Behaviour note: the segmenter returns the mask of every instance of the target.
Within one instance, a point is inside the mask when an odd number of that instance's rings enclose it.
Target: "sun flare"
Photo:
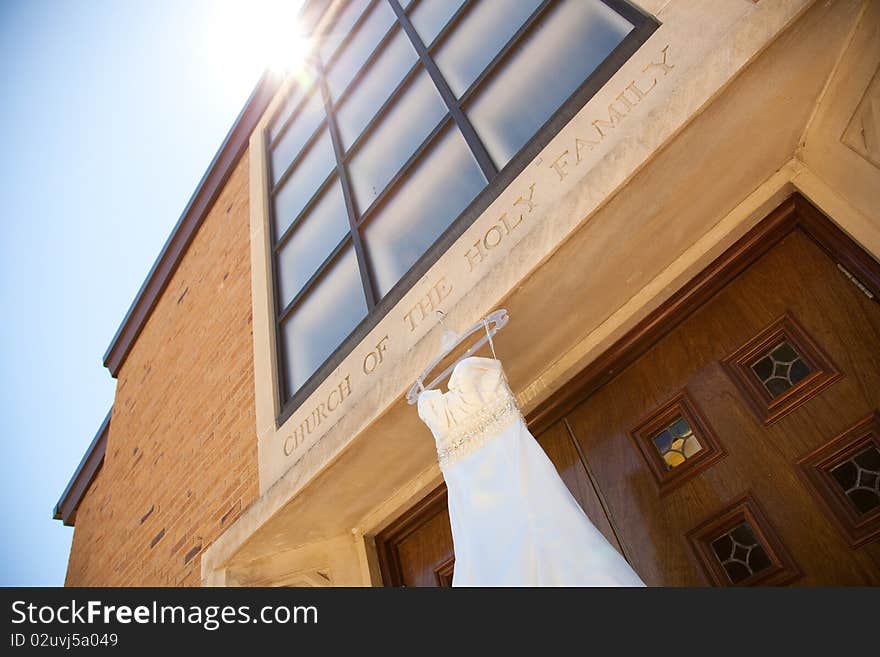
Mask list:
[[[301,71],[310,47],[309,39],[303,33],[296,19],[295,12],[291,12],[295,15],[284,21],[266,25],[261,36],[265,40],[262,46],[265,52],[264,59],[266,66],[278,73],[296,74]]]
[[[302,4],[300,0],[221,0],[212,4],[211,21],[205,27],[211,43],[210,56],[231,73],[238,69],[268,68],[277,74],[299,76],[303,74],[305,60],[311,44],[298,23],[298,15]]]

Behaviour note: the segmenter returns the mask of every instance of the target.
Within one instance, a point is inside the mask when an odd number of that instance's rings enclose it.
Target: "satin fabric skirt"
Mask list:
[[[521,419],[517,419],[474,451],[443,470],[448,490],[448,502],[455,552],[453,586],[645,586],[637,574],[591,522],[560,478],[554,466]]]

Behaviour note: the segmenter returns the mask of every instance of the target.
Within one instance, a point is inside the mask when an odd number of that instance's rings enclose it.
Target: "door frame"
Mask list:
[[[401,543],[428,520],[448,507],[446,483],[441,484],[403,513],[375,537],[375,542],[383,586],[399,587],[404,585],[401,563],[398,549]],[[452,560],[443,563],[437,577],[442,579],[447,570],[451,570]]]

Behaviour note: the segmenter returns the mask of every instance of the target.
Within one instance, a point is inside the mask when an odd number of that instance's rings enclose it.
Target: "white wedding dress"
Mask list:
[[[448,502],[455,556],[452,586],[645,586],[623,558],[588,519],[525,424],[499,360],[471,355],[455,365],[445,393],[436,389],[421,390],[418,399],[418,414],[431,430],[436,442],[439,460],[448,490]]]

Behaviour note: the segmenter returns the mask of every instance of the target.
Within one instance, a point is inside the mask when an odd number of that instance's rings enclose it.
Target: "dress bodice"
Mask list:
[[[501,364],[497,359],[471,356],[456,363],[448,383],[448,392],[432,389],[422,391],[418,398],[418,411],[421,418],[428,426],[434,435],[441,467],[445,469],[464,456],[474,451],[510,423],[522,417],[514,395],[509,386]]]

